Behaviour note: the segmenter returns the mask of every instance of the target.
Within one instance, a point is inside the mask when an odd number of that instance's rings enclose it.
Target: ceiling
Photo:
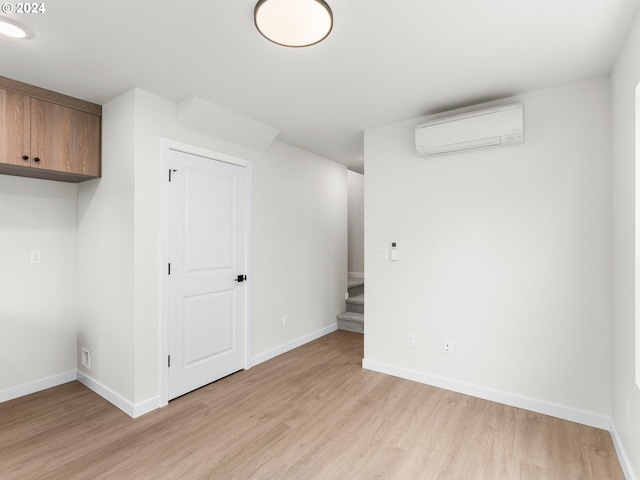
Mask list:
[[[345,164],[355,171],[363,172],[363,129],[609,73],[639,5],[638,0],[394,0],[327,0],[334,13],[334,30],[322,44],[300,49],[283,48],[264,39],[253,26],[253,10],[257,0],[57,0],[45,3],[46,12],[38,14],[6,15],[28,25],[36,34],[30,41],[0,37],[0,75],[101,104],[136,86],[176,102],[196,96],[280,130],[280,140]]]

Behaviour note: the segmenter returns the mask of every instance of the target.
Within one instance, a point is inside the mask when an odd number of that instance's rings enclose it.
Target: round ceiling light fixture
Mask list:
[[[4,17],[0,17],[0,33],[10,37],[21,39],[29,39],[34,37],[33,31],[21,23],[10,18]]]
[[[322,0],[259,0],[254,11],[254,21],[257,29],[265,38],[279,45],[290,47],[305,47],[319,43],[329,35],[333,26],[333,14],[328,4]]]

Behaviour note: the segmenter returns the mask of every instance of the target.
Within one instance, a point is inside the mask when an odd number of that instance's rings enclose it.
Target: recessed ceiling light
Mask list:
[[[13,38],[25,39],[29,39],[34,37],[33,31],[21,23],[12,19],[5,17],[0,17],[0,33]]]
[[[332,30],[333,22],[332,10],[324,0],[259,0],[254,11],[254,19],[257,30],[266,38],[279,45],[290,47],[303,47],[317,44],[326,38]]]

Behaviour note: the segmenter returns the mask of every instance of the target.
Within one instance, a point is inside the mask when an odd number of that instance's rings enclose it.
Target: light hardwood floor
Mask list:
[[[624,479],[608,432],[361,369],[364,337],[354,333],[336,332],[247,371],[240,372],[173,401],[168,406],[133,420],[79,383],[75,382],[0,404],[0,479],[11,479],[340,479],[595,479]]]

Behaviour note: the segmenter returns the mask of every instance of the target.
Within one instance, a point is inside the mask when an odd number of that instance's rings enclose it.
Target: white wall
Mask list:
[[[413,135],[417,119],[365,131],[366,184],[365,189],[365,256],[367,319],[365,326],[365,364],[420,374],[536,402],[586,413],[602,423],[611,414],[611,334],[610,95],[609,78],[598,78],[522,95],[516,99],[524,103],[526,144],[424,159],[416,156]],[[376,248],[389,247],[391,241],[398,242],[400,262],[376,261]],[[454,355],[442,354],[443,338],[454,342]],[[406,333],[414,333],[416,348],[406,348]]]
[[[159,397],[160,277],[166,271],[160,267],[161,231],[161,198],[160,177],[165,178],[160,162],[160,141],[162,137],[253,161],[253,318],[253,356],[267,352],[335,323],[335,316],[341,309],[346,282],[346,167],[276,141],[266,153],[244,148],[185,129],[176,123],[176,104],[136,88],[104,106],[103,161],[105,167],[102,179],[81,189],[80,195],[83,214],[80,221],[80,283],[85,286],[79,342],[92,349],[91,377],[133,405],[140,405]],[[115,240],[119,254],[92,256],[91,251],[105,252]],[[282,328],[282,314],[289,314],[289,327]],[[112,285],[119,277],[121,284]]]
[[[637,278],[638,223],[638,176],[640,172],[636,167],[638,156],[638,133],[640,113],[636,107],[636,89],[640,82],[640,17],[637,17],[612,73],[613,189],[613,249],[614,253],[613,286],[613,422],[629,464],[633,471],[634,478],[640,478],[640,389],[636,382],[640,373],[638,365],[639,343],[638,313],[636,306],[638,301]],[[631,408],[630,421],[627,421],[626,400]]]
[[[135,118],[134,101],[134,92],[129,92],[103,106],[102,131],[102,178],[78,184],[78,347],[88,348],[91,354],[91,370],[86,370],[78,363],[80,371],[124,398],[134,402],[134,316],[133,265],[134,213],[133,209],[134,193],[134,122]]]
[[[344,310],[344,296],[347,274],[347,172],[344,166],[276,141],[263,158],[254,162],[253,235],[253,356],[256,357],[317,331],[336,324],[336,315]],[[288,326],[283,326],[283,315],[288,315]]]
[[[0,401],[13,397],[15,393],[29,393],[29,386],[64,373],[74,371],[76,367],[75,277],[76,256],[77,186],[73,184],[0,175],[0,366]],[[31,250],[40,250],[42,264],[30,265]],[[25,390],[15,389],[22,386]]]
[[[352,171],[348,171],[348,271],[352,273],[364,274],[364,175]]]

